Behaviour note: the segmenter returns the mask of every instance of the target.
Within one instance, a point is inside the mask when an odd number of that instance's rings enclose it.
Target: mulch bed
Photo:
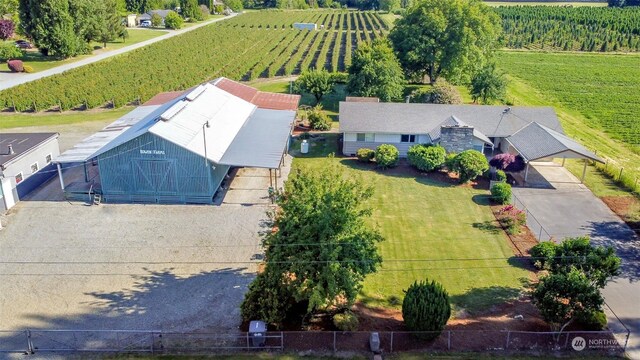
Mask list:
[[[640,200],[634,196],[606,196],[601,198],[606,205],[624,221],[626,222],[628,226],[632,229],[640,236]]]
[[[516,256],[529,256],[529,252],[531,248],[538,244],[538,240],[536,238],[527,226],[522,226],[519,234],[510,235],[505,231],[510,240],[509,243]],[[505,205],[491,205],[491,209],[493,213],[496,218],[496,225],[501,228],[501,225],[498,220],[500,211]]]

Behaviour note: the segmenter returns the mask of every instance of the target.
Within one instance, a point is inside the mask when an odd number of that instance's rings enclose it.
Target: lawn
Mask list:
[[[326,134],[326,141],[313,141],[310,154],[294,158],[294,166],[306,166],[321,167],[331,161],[340,162],[349,176],[360,177],[366,184],[374,187],[375,194],[370,204],[374,210],[373,221],[386,239],[379,247],[384,260],[381,270],[366,279],[360,300],[369,306],[400,307],[404,289],[417,280],[434,279],[442,283],[449,292],[455,310],[459,311],[463,309],[472,314],[481,312],[501,302],[516,297],[522,288],[522,281],[528,278],[528,272],[511,264],[509,260],[513,255],[504,232],[493,226],[495,219],[488,205],[487,190],[473,188],[469,186],[454,186],[425,178],[405,168],[386,171],[378,171],[367,165],[361,165],[350,159],[338,158],[324,158],[326,154],[337,151],[336,134]],[[295,142],[292,149],[299,149],[299,142]]]
[[[166,34],[168,31],[158,30],[136,29],[128,29],[129,37],[124,42],[121,38],[107,44],[107,48],[102,48],[103,44],[95,43],[91,43],[91,46],[95,49],[93,55],[97,54],[101,52],[113,50],[141,42]],[[22,59],[25,65],[33,66],[34,72],[37,72],[47,70],[57,66],[75,62],[88,57],[92,56],[92,55],[83,55],[63,60],[58,60],[54,58],[41,56],[43,55],[37,51],[27,51]],[[9,71],[3,68],[2,71]]]
[[[0,129],[6,129],[19,127],[56,125],[80,123],[90,121],[115,120],[132,110],[132,107],[124,107],[115,110],[93,111],[72,111],[61,113],[40,113],[36,114],[14,113],[0,113]]]
[[[640,177],[640,122],[637,118],[640,108],[638,97],[640,90],[640,55],[615,55],[568,53],[508,52],[502,52],[499,56],[499,64],[509,75],[508,98],[517,105],[554,106],[566,133],[579,141],[602,157],[609,159],[609,168],[618,170],[622,168],[631,181]],[[572,165],[569,169],[579,176],[582,170]]]

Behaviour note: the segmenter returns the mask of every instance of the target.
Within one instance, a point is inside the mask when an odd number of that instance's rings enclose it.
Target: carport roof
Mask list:
[[[575,154],[582,158],[585,158],[600,162],[604,161],[580,144],[567,136],[535,122],[532,122],[506,139],[518,152],[527,162],[545,158],[554,157],[565,152],[570,152]]]
[[[224,154],[219,163],[226,165],[265,168],[279,168],[282,158],[295,117],[296,111],[288,111],[264,109],[257,109],[242,127]]]

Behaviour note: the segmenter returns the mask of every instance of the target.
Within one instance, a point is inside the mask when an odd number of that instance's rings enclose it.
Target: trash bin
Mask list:
[[[380,340],[379,333],[377,332],[373,332],[370,334],[370,338],[369,340],[370,344],[370,348],[372,352],[376,353],[380,351]]]
[[[267,330],[266,323],[262,321],[257,321],[255,320],[250,322],[249,331],[249,336],[251,339],[251,346],[256,347],[264,347],[266,342],[266,332]]]
[[[307,154],[309,151],[309,142],[308,144],[307,140],[303,140],[301,144],[301,153],[303,154]]]

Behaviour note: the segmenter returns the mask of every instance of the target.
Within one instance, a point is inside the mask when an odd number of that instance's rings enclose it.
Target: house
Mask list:
[[[139,17],[135,14],[128,14],[126,18],[126,26],[129,27],[135,27],[139,24],[137,21],[137,17]]]
[[[489,155],[495,151],[512,153],[521,155],[526,162],[548,160],[555,158],[580,158],[603,162],[596,155],[574,140],[566,136],[554,110],[550,107],[512,107],[500,106],[399,103],[341,102],[339,106],[340,131],[343,135],[343,153],[348,156],[353,156],[360,147],[373,149],[382,144],[391,144],[397,147],[401,157],[406,157],[409,147],[416,144],[440,144],[449,152],[457,153],[469,149],[474,149]]]
[[[147,12],[147,13],[139,15],[136,20],[137,25],[141,26],[145,23],[149,24],[149,26],[151,25],[151,21],[154,14],[155,14],[159,15],[162,20],[162,26],[164,26],[164,22],[166,17],[172,10],[151,10]]]
[[[211,204],[231,167],[254,167],[275,170],[277,174],[289,145],[290,137],[300,97],[296,95],[266,93],[224,78],[219,78],[186,91],[160,94],[56,158],[61,186],[69,198],[87,198],[87,194],[97,194],[103,202],[184,203]],[[84,167],[84,181],[66,184],[63,167]]]
[[[55,175],[54,167],[51,163],[53,158],[59,155],[58,133],[0,133],[0,211],[8,210],[20,199]]]

